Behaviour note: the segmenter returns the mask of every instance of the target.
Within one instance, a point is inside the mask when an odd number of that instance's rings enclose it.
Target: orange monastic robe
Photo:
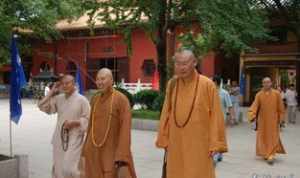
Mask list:
[[[215,178],[215,172],[212,157],[208,155],[210,151],[227,152],[227,147],[225,135],[225,127],[224,120],[218,93],[214,83],[204,76],[200,75],[195,71],[193,75],[188,79],[184,81],[181,79],[172,79],[168,82],[166,97],[160,119],[160,125],[156,145],[161,148],[167,148],[167,178]],[[178,125],[182,125],[187,120],[192,103],[195,96],[195,102],[194,109],[192,110],[190,119],[183,129],[179,127],[175,124],[174,113],[176,116]],[[177,88],[177,107],[175,108],[176,86]],[[199,79],[198,88],[195,95],[195,91],[197,81]]]
[[[254,101],[249,109],[248,115],[251,122],[256,116],[258,111],[258,122],[257,120],[258,126],[257,130],[256,151],[256,155],[266,158],[277,153],[283,153],[284,155],[285,151],[281,142],[279,134],[280,131],[279,124],[284,118],[284,107],[280,93],[276,90],[272,89],[269,91],[265,91],[261,90],[261,91],[257,93]]]
[[[83,177],[86,178],[117,178],[117,171],[114,163],[118,161],[126,162],[128,169],[128,174],[126,178],[136,178],[130,146],[131,144],[131,113],[129,101],[123,94],[115,90],[111,90],[102,95],[96,95],[92,98],[91,103],[92,110],[91,115],[87,138],[83,148],[81,165]],[[109,121],[111,110],[112,107],[112,115],[109,129],[106,140],[105,137],[109,123]],[[99,144],[105,139],[104,145],[101,147],[96,147],[94,143]],[[95,142],[93,143],[92,133],[94,134]],[[92,122],[93,116],[94,118],[94,122]],[[92,125],[94,125],[94,129],[92,129]],[[113,97],[113,103],[111,102]]]

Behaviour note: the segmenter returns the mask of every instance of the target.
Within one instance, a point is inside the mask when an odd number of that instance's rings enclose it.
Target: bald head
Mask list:
[[[103,68],[99,70],[96,77],[96,84],[98,88],[101,91],[99,92],[104,92],[109,89],[112,88],[113,82],[113,78],[112,71],[110,69],[106,68]]]
[[[97,73],[97,75],[100,75],[109,77],[109,78],[113,79],[113,75],[111,70],[107,68],[104,68],[100,69]]]
[[[194,71],[197,64],[196,58],[194,54],[191,50],[183,49],[185,50],[181,50],[177,52],[176,52],[174,57],[175,57],[174,61],[175,63],[175,73],[179,78],[183,78],[183,79],[188,77],[192,75]]]
[[[185,49],[181,50],[180,49],[177,53],[176,51],[174,58],[175,56],[175,60],[178,58],[183,58],[187,60],[197,61],[196,60],[196,58],[194,54],[191,50]]]
[[[262,81],[264,82],[265,81],[270,81],[271,82],[272,81],[270,77],[264,77]]]
[[[75,80],[73,76],[68,74],[67,74],[62,77],[62,81],[73,81],[71,82],[75,83]]]
[[[264,90],[270,90],[272,87],[272,81],[270,77],[264,77],[262,81],[263,89]]]

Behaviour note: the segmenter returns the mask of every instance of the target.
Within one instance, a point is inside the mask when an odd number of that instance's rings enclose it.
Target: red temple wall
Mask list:
[[[145,59],[153,59],[157,63],[156,51],[155,46],[149,37],[145,33],[145,32],[137,28],[132,35],[132,52],[129,56],[127,53],[126,45],[121,36],[114,35],[105,37],[85,38],[82,37],[77,39],[73,38],[60,40],[55,43],[39,43],[34,46],[33,55],[33,63],[32,72],[33,76],[38,74],[40,66],[43,62],[47,62],[54,71],[55,59],[55,52],[57,49],[56,73],[66,73],[66,68],[68,61],[72,61],[77,64],[79,64],[84,75],[87,73],[86,59],[88,60],[92,60],[104,58],[112,58],[116,57],[121,58],[129,58],[129,64],[128,75],[129,81],[125,82],[135,82],[140,78],[142,82],[151,82],[153,76],[145,76],[142,67]],[[216,58],[214,54],[210,53],[202,60],[201,69],[201,73],[210,77],[214,75],[216,71]],[[183,32],[183,29],[175,31],[177,35]],[[87,77],[83,77],[84,83],[85,83]],[[200,31],[198,28],[194,31]],[[176,42],[176,46],[178,46],[178,42]]]

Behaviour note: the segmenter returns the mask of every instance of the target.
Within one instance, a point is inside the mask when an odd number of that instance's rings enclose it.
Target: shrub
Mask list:
[[[154,99],[152,106],[152,109],[156,111],[161,111],[162,109],[165,97],[164,93],[162,93],[160,92],[158,96]]]
[[[159,115],[161,114],[157,111],[145,110],[142,109],[138,110],[133,110],[132,113],[132,117],[134,118],[143,119],[158,120],[159,120]]]
[[[134,100],[133,95],[126,90],[126,89],[119,87],[115,87],[115,89],[124,94],[128,99],[130,103],[131,107],[135,106],[134,105]]]
[[[139,92],[134,95],[135,104],[136,103],[140,103],[138,104],[144,105],[150,110],[154,110],[153,106],[154,100],[158,97],[159,93],[158,91],[152,90],[143,90]]]

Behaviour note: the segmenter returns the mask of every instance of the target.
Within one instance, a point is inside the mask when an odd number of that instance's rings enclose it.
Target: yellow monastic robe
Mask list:
[[[91,103],[92,109],[87,138],[83,148],[81,165],[82,171],[82,177],[87,178],[117,178],[117,171],[115,165],[115,161],[121,161],[127,163],[128,173],[127,178],[136,178],[130,146],[131,144],[131,113],[129,101],[123,94],[115,90],[110,90],[106,93],[102,95],[97,95],[92,98]],[[92,134],[94,134],[96,144],[100,144],[105,138],[108,126],[109,115],[111,111],[111,105],[112,107],[112,116],[107,138],[102,147],[96,147],[93,142]],[[92,130],[92,124],[94,124],[94,130]],[[94,123],[91,122],[94,116]],[[112,102],[113,97],[113,104]]]
[[[167,178],[215,178],[215,172],[212,158],[208,153],[213,151],[218,152],[227,152],[227,147],[225,135],[225,127],[224,120],[218,93],[214,83],[204,76],[200,75],[195,71],[193,75],[188,79],[184,81],[181,79],[171,79],[168,83],[166,97],[160,119],[160,125],[156,145],[158,147],[167,149]],[[189,112],[192,106],[192,101],[195,96],[195,104],[189,122],[182,129],[175,124],[174,111],[179,125],[181,125],[187,120]],[[199,80],[198,88],[195,95],[196,81]],[[176,88],[177,86],[177,106],[175,107]]]
[[[266,158],[276,153],[280,153],[284,154],[285,152],[279,136],[280,131],[279,124],[284,118],[284,107],[282,99],[280,93],[276,90],[272,89],[269,91],[261,91],[257,93],[254,101],[249,109],[248,115],[251,122],[256,117],[258,111],[257,130],[256,151],[256,155]]]

